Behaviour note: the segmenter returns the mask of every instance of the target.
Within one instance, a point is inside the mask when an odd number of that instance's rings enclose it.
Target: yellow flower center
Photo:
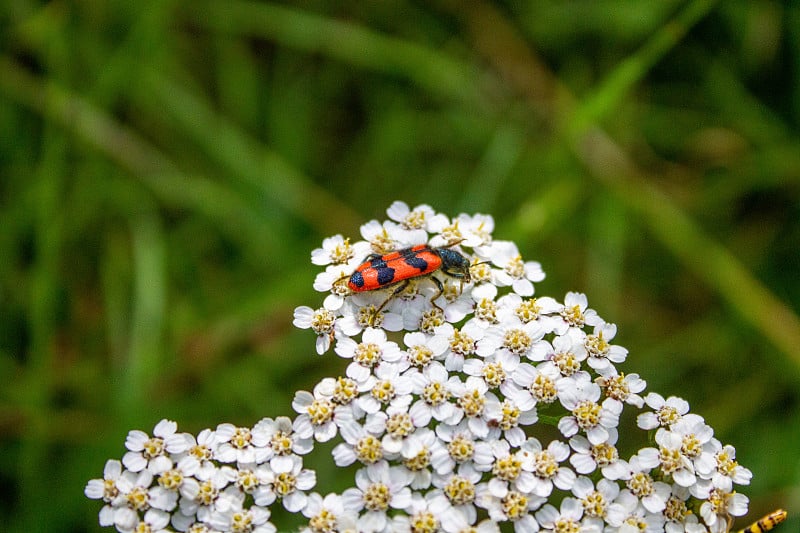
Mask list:
[[[412,516],[410,521],[411,531],[413,533],[436,533],[439,529],[439,522],[431,512],[427,511],[423,511]]]
[[[243,492],[250,493],[256,489],[259,485],[259,479],[253,471],[248,469],[239,470],[237,477],[236,484]]]
[[[339,376],[337,379],[332,396],[332,399],[336,404],[343,405],[349,404],[352,400],[356,398],[358,394],[358,386],[354,379]]]
[[[515,314],[524,324],[535,320],[539,318],[541,310],[541,306],[537,302],[536,298],[531,298],[520,303],[515,310]]]
[[[526,354],[530,349],[533,342],[531,338],[523,329],[511,329],[505,332],[503,343],[503,346],[512,353],[519,356]]]
[[[400,439],[408,436],[414,429],[411,417],[408,413],[396,413],[391,415],[390,415],[386,422],[386,430],[389,435],[396,439]]]
[[[333,264],[344,264],[354,257],[354,250],[350,243],[349,238],[345,238],[343,242],[339,243],[331,250],[330,255]]]
[[[250,445],[252,438],[250,430],[246,428],[237,428],[234,434],[230,440],[231,445],[238,449],[243,449]]]
[[[458,463],[462,463],[472,459],[474,452],[474,443],[464,435],[456,435],[448,445],[448,452],[451,458]]]
[[[311,329],[318,335],[330,333],[333,329],[335,318],[334,313],[326,309],[317,309],[312,316],[311,325]]]
[[[177,490],[183,482],[183,475],[181,471],[177,469],[173,469],[163,472],[158,478],[158,484],[162,487],[169,490]]]
[[[653,479],[649,475],[642,472],[636,472],[626,483],[627,487],[631,490],[631,492],[640,498],[646,497],[652,494],[655,491]]]
[[[514,455],[509,455],[505,457],[498,458],[493,466],[493,474],[500,479],[507,481],[515,481],[519,476],[522,469],[522,461]]]
[[[594,402],[588,400],[580,402],[573,411],[573,415],[574,415],[580,428],[584,430],[590,429],[596,427],[600,421],[601,406]]]
[[[487,384],[491,387],[499,387],[506,379],[507,375],[500,363],[488,363],[483,367],[482,374]]]
[[[374,483],[367,488],[362,497],[366,509],[370,511],[384,511],[388,509],[391,498],[391,494],[388,487],[382,483]]]
[[[357,345],[354,356],[354,360],[361,365],[366,367],[371,368],[380,362],[382,353],[379,345],[372,343],[361,343]]]
[[[332,419],[334,411],[334,406],[331,401],[324,398],[316,399],[307,407],[307,412],[310,418],[311,423],[317,426],[322,425],[328,422]]]
[[[289,472],[283,472],[278,474],[277,475],[273,483],[273,488],[276,494],[280,497],[284,497],[295,491],[297,480],[296,476]]]
[[[560,313],[563,319],[570,325],[576,327],[582,328],[585,323],[585,319],[579,305],[574,305],[571,307],[565,307]]]
[[[381,403],[386,404],[390,402],[395,395],[395,388],[393,384],[390,380],[381,380],[376,383],[371,390],[371,396]]]
[[[453,504],[454,505],[461,505],[471,503],[475,497],[475,487],[473,483],[465,477],[454,475],[446,485],[444,488],[444,493]]]
[[[439,382],[432,382],[423,389],[422,397],[426,403],[432,406],[439,405],[447,401],[450,396],[450,394],[443,383]]]
[[[354,448],[354,451],[359,461],[365,464],[373,464],[383,458],[383,453],[381,441],[372,435],[368,435],[358,440]]]
[[[467,392],[462,396],[458,398],[458,404],[463,410],[466,417],[477,417],[482,414],[485,406],[486,398],[483,394],[476,389],[474,389]]]
[[[152,437],[147,440],[144,444],[142,454],[147,459],[152,459],[160,456],[164,454],[165,448],[165,444],[163,439],[156,437]]]
[[[512,490],[507,493],[506,496],[501,499],[501,503],[503,511],[510,521],[516,521],[524,517],[528,512],[528,505],[529,501],[527,497],[520,493]]]
[[[453,335],[450,340],[450,348],[453,353],[462,356],[467,356],[473,353],[475,348],[475,341],[468,335],[461,332],[457,329],[454,329]]]

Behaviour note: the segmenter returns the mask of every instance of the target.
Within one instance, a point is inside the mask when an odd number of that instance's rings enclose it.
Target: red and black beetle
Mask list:
[[[376,311],[380,311],[392,297],[403,291],[413,278],[429,275],[439,270],[448,276],[458,279],[463,283],[470,283],[470,261],[457,251],[442,247],[433,247],[426,244],[420,244],[381,255],[372,253],[356,269],[350,276],[347,285],[352,292],[364,292],[382,289],[396,285],[398,286],[389,297]],[[441,310],[434,302],[444,291],[443,283],[435,277],[429,276],[437,286],[438,291],[431,300],[432,305]]]

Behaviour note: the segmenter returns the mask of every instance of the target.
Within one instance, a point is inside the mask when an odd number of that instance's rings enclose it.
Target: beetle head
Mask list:
[[[471,281],[469,272],[470,264],[469,260],[457,251],[445,248],[439,248],[436,251],[442,261],[441,269],[445,274],[462,280],[467,283]]]

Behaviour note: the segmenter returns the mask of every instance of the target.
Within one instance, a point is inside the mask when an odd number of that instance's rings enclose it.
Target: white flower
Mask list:
[[[322,308],[313,311],[310,307],[304,306],[299,306],[294,311],[294,319],[293,324],[297,327],[303,329],[311,328],[317,336],[316,345],[316,352],[321,355],[329,349],[334,336],[335,316],[331,310]]]
[[[104,470],[103,479],[93,479],[88,482],[83,493],[90,499],[101,499],[107,504],[100,511],[99,518],[101,526],[110,526],[114,524],[114,516],[115,506],[119,506],[124,504],[124,498],[121,494],[117,485],[118,481],[122,475],[123,471],[121,462],[117,460],[108,460],[105,465]]]
[[[424,204],[419,205],[411,209],[405,202],[399,201],[394,201],[386,212],[390,219],[399,223],[405,229],[410,231],[417,230],[425,230],[432,233],[440,232],[443,227],[449,224],[448,218],[442,214],[436,214],[431,206]],[[416,241],[417,244],[424,242],[427,238],[427,234],[420,233],[421,239]]]
[[[481,506],[487,509],[490,518],[496,522],[513,522],[515,533],[539,532],[539,525],[533,513],[537,509],[547,500],[544,498],[511,490],[501,498],[488,494],[481,499]]]
[[[511,398],[512,392],[520,390],[513,383],[511,378],[516,376],[519,365],[516,361],[503,360],[491,358],[485,359],[472,358],[465,360],[462,370],[466,375],[480,378],[485,381],[490,390],[499,390],[506,398]],[[523,406],[518,397],[512,399],[524,410],[529,410],[533,408],[535,404],[529,402]]]
[[[368,414],[375,413],[384,408],[391,406],[397,407],[409,405],[413,399],[410,394],[413,386],[411,378],[401,373],[406,369],[401,364],[381,363],[363,383],[364,388],[370,393],[361,395],[356,401],[358,407]]]
[[[591,531],[602,531],[610,504],[616,499],[620,491],[618,484],[608,479],[603,478],[598,481],[596,488],[591,479],[580,475],[576,480],[571,489],[576,498],[578,498],[584,510],[583,524]]]
[[[715,487],[711,492],[707,501],[702,504],[700,508],[700,514],[706,524],[712,533],[727,533],[728,529],[728,516],[742,516],[746,514],[748,509],[749,499],[744,495],[739,493],[726,491]]]
[[[483,471],[489,470],[494,460],[493,444],[483,440],[476,440],[470,431],[466,419],[455,425],[442,424],[436,425],[436,434],[443,444],[442,448],[437,448],[432,454],[432,465],[438,474],[443,475],[451,473],[457,465],[468,463],[473,464],[475,469]]]
[[[482,249],[493,263],[503,269],[495,272],[494,281],[498,286],[511,286],[513,291],[521,296],[530,296],[534,294],[533,282],[540,282],[546,277],[539,262],[529,261],[524,263],[516,245],[509,241],[494,241],[492,244]]]
[[[402,352],[396,343],[387,340],[386,332],[381,329],[373,328],[367,328],[362,335],[362,341],[358,343],[347,337],[340,339],[335,348],[336,353],[341,357],[354,360],[347,368],[347,376],[360,383],[366,381],[371,374],[371,369],[382,362],[398,362],[402,356]]]
[[[597,403],[601,393],[600,387],[594,383],[581,379],[562,378],[558,383],[560,401],[565,408],[571,411],[571,416],[562,417],[558,423],[559,429],[565,437],[570,437],[580,430],[584,432],[591,444],[599,444],[608,440],[609,436],[609,429],[617,426],[622,408],[622,404],[611,398],[606,398],[601,405]]]
[[[450,400],[452,393],[448,384],[449,374],[441,363],[433,362],[422,370],[411,369],[408,374],[412,380],[412,393],[419,398],[411,407],[409,412],[418,427],[427,426],[431,419],[450,424],[457,423],[462,415]]]
[[[607,528],[604,530],[609,532],[616,531],[620,533],[635,532],[641,531],[648,533],[655,533],[663,531],[664,517],[660,512],[656,513],[649,511],[642,506],[640,500],[633,494],[629,491],[623,490],[609,507],[606,517],[607,523],[615,529]]]
[[[204,481],[193,478],[187,478],[181,490],[181,497],[179,502],[180,512],[173,513],[172,521],[174,526],[180,530],[184,530],[196,520],[205,521],[217,510],[226,510],[240,501],[244,499],[244,494],[236,487],[231,485],[237,478],[237,470],[228,466],[214,468],[213,472],[206,472],[210,475]]]
[[[431,470],[431,464],[432,456],[438,453],[444,446],[433,431],[427,428],[419,428],[402,441],[403,445],[399,451],[402,458],[402,464],[411,474],[412,478],[409,484],[412,489],[417,490],[426,489],[430,487],[432,475]],[[386,441],[386,435],[383,440]]]
[[[477,512],[476,503],[488,496],[488,485],[480,482],[482,475],[469,463],[464,463],[459,466],[457,473],[451,473],[444,476],[434,475],[433,482],[437,488],[431,493],[429,509],[437,516],[441,518],[444,527],[452,528],[452,521],[461,519],[457,515],[463,516],[469,524],[476,520]]]
[[[492,241],[492,233],[494,230],[494,220],[491,215],[477,214],[472,216],[465,214],[461,214],[455,219],[463,238],[461,245],[473,248],[485,247],[491,245]]]
[[[681,434],[660,427],[655,436],[655,440],[660,449],[648,448],[641,450],[637,455],[642,457],[647,453],[655,458],[648,466],[653,467],[658,466],[664,474],[671,476],[674,482],[683,487],[689,487],[696,482],[694,465],[689,457],[683,453],[683,439]]]
[[[321,248],[314,249],[311,254],[311,260],[314,265],[327,265],[332,264],[337,265],[348,264],[354,268],[361,260],[369,254],[369,247],[368,243],[361,241],[351,244],[349,239],[342,237],[342,235],[336,235],[324,239]]]
[[[598,383],[606,396],[620,403],[627,403],[641,408],[645,401],[638,393],[642,391],[646,388],[646,382],[640,378],[638,374],[631,374],[617,373],[613,367],[608,367],[611,371],[607,374],[601,377],[597,378],[596,383]]]
[[[333,401],[331,396],[320,392],[320,387],[315,387],[314,394],[304,391],[296,391],[292,404],[293,409],[299,414],[293,422],[293,428],[299,438],[308,438],[313,435],[314,439],[319,442],[325,442],[333,438],[337,432],[337,425],[346,423],[353,419],[352,409],[346,405],[338,405]]]
[[[186,440],[187,454],[195,458],[198,462],[198,468],[192,475],[197,478],[203,480],[207,480],[214,474],[216,467],[212,460],[215,457],[219,443],[215,431],[208,429],[204,429],[198,433],[197,437],[188,433],[184,434]]]
[[[309,437],[302,438],[294,431],[291,419],[285,416],[274,419],[264,418],[257,423],[254,428],[255,433],[268,439],[268,455],[264,458],[269,461],[272,469],[278,471],[286,469],[286,465],[281,466],[281,463],[290,463],[292,454],[305,455],[313,449],[313,439]]]
[[[232,508],[223,512],[217,511],[209,518],[209,525],[218,530],[223,531],[246,531],[249,533],[273,533],[278,530],[273,524],[269,522],[270,514],[270,510],[266,508],[256,505],[251,505],[247,509],[237,508]]]
[[[252,429],[244,427],[240,427],[227,423],[219,424],[216,430],[216,435],[220,444],[215,455],[215,459],[223,463],[235,463],[244,464],[253,463],[260,464],[268,460],[272,456],[272,451],[269,447],[270,443],[270,436],[264,426],[257,426]]]
[[[699,475],[710,479],[713,471],[716,467],[716,453],[721,446],[713,437],[713,430],[700,415],[689,413],[670,426],[671,431],[681,436],[681,451],[692,461],[696,471]]]
[[[164,511],[156,509],[149,509],[145,512],[142,520],[138,520],[134,517],[134,513],[129,509],[121,509],[117,511],[116,520],[116,524],[117,530],[121,533],[130,533],[142,531],[147,531],[153,533],[167,533],[166,527],[170,524],[170,514]]]
[[[301,533],[317,533],[331,531],[356,531],[356,514],[350,511],[345,511],[341,496],[337,494],[331,493],[323,497],[315,492],[308,495],[307,506],[301,510],[302,514],[309,519],[309,526],[305,528],[301,529]]]
[[[513,383],[504,383],[501,389],[505,396],[514,400],[521,409],[528,410],[533,409],[538,403],[547,404],[553,403],[558,397],[557,382],[561,376],[557,367],[551,361],[546,361],[535,367],[527,363],[520,364],[511,375]]]
[[[463,327],[459,329],[452,326],[452,324],[445,324],[436,328],[432,342],[440,343],[442,338],[446,339],[448,347],[445,353],[445,366],[448,371],[461,372],[465,359],[478,353],[479,342],[485,334],[485,330],[478,325],[474,320],[466,323]],[[484,355],[491,355],[491,349],[488,345]]]
[[[337,333],[344,338],[353,337],[365,329],[372,328],[380,328],[386,331],[400,331],[404,328],[405,324],[403,315],[393,311],[392,306],[393,302],[397,300],[399,296],[393,296],[394,287],[387,290],[372,290],[364,292],[354,293],[346,298],[338,312],[342,315],[337,321]]]
[[[119,495],[112,500],[113,512],[108,514],[113,517],[113,524],[121,531],[128,531],[133,530],[141,519],[141,514],[151,509],[151,500],[150,489],[153,479],[153,474],[148,470],[143,470],[137,473],[125,470],[116,480],[116,487]],[[114,476],[116,468],[112,465],[110,474]]]
[[[609,344],[609,341],[615,337],[617,329],[616,325],[603,322],[599,324],[595,325],[593,333],[586,336],[585,345],[589,357],[587,363],[601,375],[606,375],[610,372],[615,373],[612,363],[620,363],[624,362],[627,356],[627,349],[621,346]]]
[[[501,401],[493,394],[489,394],[486,399],[485,416],[489,424],[489,434],[485,437],[489,440],[504,439],[513,446],[519,446],[525,441],[526,437],[525,431],[519,426],[528,426],[534,424],[539,418],[535,407],[523,410],[511,399],[507,398]]]
[[[559,313],[562,320],[561,325],[557,327],[555,331],[559,334],[563,334],[568,327],[578,328],[582,328],[586,325],[595,326],[601,324],[602,320],[593,309],[588,308],[588,300],[585,294],[573,292],[568,292],[565,297],[564,303]]]
[[[361,226],[361,234],[364,239],[369,242],[372,253],[383,255],[391,252],[400,249],[423,243],[427,240],[427,232],[420,229],[407,230],[401,225],[391,221],[387,221],[381,223],[375,219]]]
[[[585,335],[582,330],[575,328],[569,328],[563,333],[556,336],[553,340],[553,352],[550,359],[557,367],[564,377],[577,377],[576,374],[584,374],[588,375],[585,370],[581,370],[583,366],[583,362],[587,359],[588,353],[585,347]]]
[[[536,485],[536,481],[532,472],[524,467],[529,454],[523,449],[512,453],[508,442],[501,440],[496,440],[491,443],[494,460],[491,465],[476,464],[477,469],[492,472],[488,484],[489,492],[498,499],[506,496],[510,489],[525,494],[531,493]]]
[[[554,485],[561,490],[569,490],[576,479],[575,474],[569,468],[558,465],[569,457],[570,449],[568,445],[560,441],[555,440],[550,443],[546,449],[542,449],[541,443],[535,438],[530,437],[521,447],[525,455],[524,468],[534,474],[534,482],[530,492],[535,495],[546,498],[551,494]]]
[[[130,431],[126,439],[125,447],[129,450],[123,457],[122,462],[129,471],[140,472],[146,468],[152,473],[157,474],[171,468],[173,463],[168,454],[177,454],[187,450],[187,441],[184,435],[176,433],[177,429],[177,423],[165,419],[160,421],[154,428],[153,437],[144,432],[137,430]]]
[[[497,316],[498,322],[503,322],[509,317],[515,317],[525,323],[533,321],[537,321],[547,333],[551,333],[563,322],[558,314],[564,306],[551,297],[524,298],[515,293],[508,293],[497,299]],[[488,287],[495,287],[493,284]]]
[[[706,533],[707,529],[700,523],[697,515],[687,507],[686,502],[690,496],[690,491],[684,487],[677,486],[673,486],[671,495],[663,512],[665,519],[665,533]]]
[[[562,302],[547,296],[533,297],[535,285],[545,277],[538,262],[523,260],[516,243],[494,240],[492,216],[462,214],[452,220],[424,204],[412,208],[400,200],[389,207],[387,221],[372,220],[360,228],[363,240],[334,235],[311,252],[311,262],[321,268],[313,283],[325,299],[314,307],[300,306],[294,310],[294,326],[315,332],[317,353],[333,350],[348,362],[344,377],[320,379],[311,392],[297,391],[292,402],[296,417],[262,418],[252,429],[223,424],[194,436],[177,432],[177,424],[163,419],[150,436],[140,431],[129,432],[123,461],[108,460],[102,478],[88,481],[85,496],[103,501],[99,523],[122,531],[217,533],[224,531],[274,533],[269,507],[279,501],[289,513],[301,513],[309,519],[303,533],[398,532],[499,533],[501,522],[518,533],[727,533],[732,517],[746,514],[748,499],[732,491],[734,484],[748,484],[753,473],[738,464],[733,446],[722,446],[701,416],[690,413],[686,400],[643,392],[648,384],[635,373],[624,374],[615,367],[627,360],[627,349],[613,343],[618,329],[591,309],[585,294],[569,291]],[[352,274],[365,262],[414,245],[465,262],[450,276],[446,267],[380,287],[359,285]],[[349,465],[358,465],[354,485],[340,495],[311,493],[317,474],[303,466],[303,457],[319,443],[341,435],[331,446],[338,474],[347,475]],[[639,449],[628,462],[619,457],[617,427],[624,408],[647,406],[637,419],[638,429],[654,430],[655,445]],[[546,435],[548,430],[535,425],[540,417],[568,439],[552,440],[546,448],[533,435]],[[458,278],[469,264],[469,284]]]
[[[446,336],[442,335],[430,335],[420,332],[412,332],[405,335],[403,341],[406,348],[405,357],[409,365],[419,368],[423,368],[435,360],[443,359],[443,355],[449,346]]]
[[[666,503],[671,494],[671,486],[661,481],[655,481],[649,473],[651,468],[645,455],[635,455],[629,462],[629,472],[622,478],[626,480],[627,489],[621,492],[630,492],[640,501],[642,506],[650,513],[661,513],[666,506]]]
[[[734,446],[726,445],[715,454],[716,464],[716,468],[711,477],[713,486],[724,491],[731,492],[733,483],[741,485],[749,484],[752,477],[752,472],[748,469],[739,465],[735,458],[736,452]]]
[[[291,461],[281,462],[277,470],[269,469],[263,470],[264,483],[253,492],[255,504],[262,506],[268,506],[277,498],[282,500],[284,508],[290,512],[298,512],[306,506],[307,498],[305,491],[309,490],[316,485],[316,475],[314,471],[303,468],[303,462],[301,457],[292,454]]]
[[[411,492],[408,486],[411,480],[409,472],[405,469],[397,467],[391,467],[385,460],[356,471],[356,488],[346,489],[342,495],[342,501],[345,509],[360,513],[357,523],[358,532],[368,532],[383,531],[389,521],[387,514],[390,509],[405,509],[409,507],[412,501]]]
[[[483,338],[480,342],[480,348],[477,352],[481,355],[490,354],[502,361],[519,363],[520,358],[524,357],[531,361],[544,361],[552,351],[552,347],[549,342],[542,340],[545,333],[544,328],[537,321],[523,322],[516,317],[509,317],[496,326],[488,328]]]
[[[689,404],[681,398],[673,396],[666,400],[658,393],[652,392],[647,394],[644,399],[646,404],[655,411],[651,412],[646,412],[637,416],[637,424],[640,428],[648,430],[660,427],[668,427],[679,421],[681,417],[689,412]]]
[[[488,386],[484,380],[470,375],[465,382],[461,382],[456,376],[452,376],[448,383],[449,388],[456,400],[458,416],[454,422],[460,421],[460,416],[466,417],[471,433],[479,438],[486,438],[489,434],[488,419],[486,415],[486,404],[489,399],[497,400],[496,396],[488,391]]]
[[[574,498],[567,497],[563,499],[560,506],[560,510],[549,504],[545,505],[535,514],[537,521],[541,527],[540,531],[554,531],[558,532],[567,531],[575,531],[579,528],[582,515],[583,515],[583,508],[580,501]]]
[[[381,440],[381,435],[377,435],[372,433],[365,427],[355,422],[351,422],[343,425],[340,430],[341,435],[345,442],[339,444],[333,449],[332,454],[336,465],[341,467],[348,466],[356,461],[358,461],[365,465],[375,464],[384,458],[384,452]]]
[[[610,480],[620,479],[626,475],[629,470],[628,463],[620,459],[618,451],[615,446],[618,436],[618,431],[614,428],[610,428],[608,440],[597,444],[592,444],[583,435],[574,435],[569,442],[575,453],[570,456],[570,461],[578,473],[589,474],[600,468],[603,476]]]

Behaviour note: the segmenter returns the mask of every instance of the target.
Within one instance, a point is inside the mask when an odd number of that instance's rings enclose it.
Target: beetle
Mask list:
[[[430,274],[440,271],[446,275],[460,280],[462,284],[471,282],[469,260],[460,253],[447,247],[434,247],[424,243],[384,254],[370,254],[363,261],[349,277],[347,284],[352,292],[365,292],[398,286],[375,312],[379,312],[393,297],[403,291],[414,278],[429,276],[439,290],[430,300],[432,305],[438,309],[443,310],[434,302],[445,290],[440,280]]]

